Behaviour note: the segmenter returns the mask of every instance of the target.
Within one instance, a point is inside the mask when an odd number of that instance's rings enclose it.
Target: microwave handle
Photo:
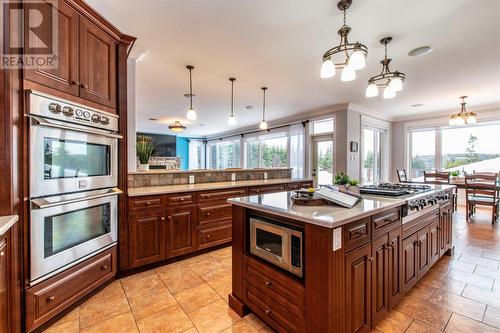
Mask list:
[[[90,200],[100,198],[117,195],[124,193],[120,189],[116,188],[112,188],[109,192],[95,195],[86,196],[74,199],[65,200],[54,202],[50,202],[43,198],[33,199],[31,201],[35,209],[44,209],[62,205],[67,204]]]
[[[30,114],[30,118],[36,122],[35,125],[47,127],[58,128],[58,129],[69,130],[87,133],[110,137],[113,138],[121,139],[124,137],[118,134],[103,132],[104,131],[93,130],[89,128],[75,127],[63,124],[52,122],[44,118],[38,117]]]

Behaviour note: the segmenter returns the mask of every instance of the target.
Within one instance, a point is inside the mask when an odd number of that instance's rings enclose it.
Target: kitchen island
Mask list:
[[[233,205],[232,236],[233,241],[232,274],[232,292],[229,296],[229,305],[241,316],[252,311],[267,324],[279,332],[369,332],[384,317],[443,254],[452,252],[452,197],[454,186],[435,186],[418,199],[425,208],[409,209],[409,205],[416,197],[409,195],[399,198],[392,198],[377,196],[365,196],[352,210],[331,205],[315,207],[294,205],[291,201],[292,191],[243,197],[228,200]]]

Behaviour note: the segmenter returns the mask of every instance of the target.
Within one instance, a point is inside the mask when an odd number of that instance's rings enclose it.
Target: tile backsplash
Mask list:
[[[159,186],[172,185],[189,184],[189,175],[194,176],[195,180],[195,183],[201,183],[222,182],[231,181],[231,177],[234,172],[237,181],[248,180],[257,180],[264,179],[264,173],[267,173],[267,179],[282,179],[291,178],[291,169],[261,169],[257,170],[229,170],[225,171],[213,170],[200,171],[170,172],[156,172],[134,173],[128,175],[128,187],[131,188],[151,186]]]

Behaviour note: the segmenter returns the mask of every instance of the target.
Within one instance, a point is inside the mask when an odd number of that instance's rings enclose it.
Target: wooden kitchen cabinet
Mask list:
[[[192,252],[196,250],[196,221],[195,217],[196,213],[196,206],[192,205],[193,206],[180,207],[167,210],[167,237],[166,235],[167,257],[173,257]]]
[[[372,308],[371,304],[372,270],[372,261],[373,261],[371,244],[366,244],[346,254],[345,259],[345,286],[346,324],[346,331],[350,333],[355,333],[370,332],[371,322],[371,312]]]
[[[112,108],[116,108],[116,58],[117,44],[114,39],[85,19],[80,17],[79,36],[79,51],[80,59],[79,63],[80,81],[80,88],[79,93],[81,97],[86,99]]]
[[[436,219],[429,226],[429,249],[430,265],[432,266],[440,257],[439,231],[440,226],[439,225],[439,215],[436,215]]]
[[[405,294],[415,285],[418,280],[417,259],[418,261],[418,234],[416,233],[403,240],[402,244],[403,252],[403,290]]]
[[[444,255],[452,246],[452,222],[453,206],[451,202],[447,203],[440,208],[439,233],[439,248],[440,256]]]
[[[10,332],[10,327],[9,296],[9,273],[7,257],[8,256],[7,249],[7,244],[8,238],[0,239],[0,332]]]
[[[133,268],[160,261],[166,259],[165,225],[166,223],[165,212],[162,210],[153,210],[148,212],[143,212],[129,216],[129,266]]]
[[[389,263],[389,308],[393,309],[395,306],[401,299],[403,295],[403,258],[402,235],[401,228],[398,227],[389,232],[388,236],[389,238],[389,247],[388,251]]]
[[[248,195],[257,195],[276,192],[286,191],[286,184],[280,184],[276,185],[270,185],[262,186],[252,187],[248,189]]]
[[[389,312],[389,255],[388,251],[389,245],[389,235],[386,234],[372,241],[372,253],[373,257],[372,278],[372,325],[374,326]]]
[[[39,84],[53,88],[71,95],[78,96],[79,92],[78,79],[78,23],[79,17],[78,13],[69,6],[60,0],[57,5],[58,18],[57,63],[57,67],[52,69],[47,68],[27,69],[24,73],[25,78]],[[36,4],[37,8],[43,13],[53,11],[53,1],[45,1],[44,3],[40,2]],[[37,41],[31,40],[37,37],[30,33],[30,29],[25,29],[25,45],[32,45]],[[52,34],[51,30],[45,31],[38,31],[37,34]],[[24,13],[27,17],[28,12]]]
[[[418,280],[422,276],[429,270],[431,265],[430,260],[430,228],[426,227],[421,230],[417,233],[417,250],[418,254],[417,258],[417,270]]]

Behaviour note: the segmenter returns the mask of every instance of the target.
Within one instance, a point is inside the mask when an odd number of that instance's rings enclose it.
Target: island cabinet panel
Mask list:
[[[133,268],[160,261],[166,259],[165,216],[164,211],[156,209],[148,212],[143,212],[129,216],[129,256],[130,260],[129,267]]]
[[[389,306],[392,310],[401,299],[403,294],[403,256],[402,237],[402,233],[401,228],[398,227],[389,232],[388,236],[389,238],[389,246],[388,250],[389,262]]]
[[[346,254],[345,259],[345,284],[346,326],[347,332],[370,332],[371,322],[371,313],[372,309],[371,296],[372,292],[371,288],[372,284],[372,264],[373,260],[371,244],[367,244]]]
[[[440,209],[439,234],[439,248],[440,256],[444,255],[446,251],[448,251],[452,246],[452,220],[453,206],[450,201],[447,204],[443,205]]]
[[[431,228],[427,227],[420,230],[417,234],[417,253],[418,251],[417,260],[417,270],[418,280],[422,276],[429,270],[431,265],[430,262],[430,229]]]
[[[396,227],[401,225],[401,211],[400,207],[397,207],[388,211],[377,214],[372,217],[372,225],[373,239],[395,228]]]
[[[403,240],[402,246],[403,248],[403,288],[405,294],[415,285],[418,280],[418,271],[417,267],[418,253],[418,234],[416,233]]]
[[[10,299],[9,291],[10,291],[8,263],[7,259],[9,255],[7,245],[8,238],[0,239],[0,332],[10,332],[10,317],[11,313],[8,311],[13,311],[9,307],[9,297]]]
[[[439,218],[437,215],[435,221],[430,224],[429,227],[429,248],[430,266],[434,265],[440,257],[439,231]]]
[[[192,205],[193,206],[180,207],[167,210],[167,257],[172,257],[192,252],[196,250],[196,234],[195,230],[196,226],[195,220],[196,206]]]
[[[343,240],[343,244],[345,244],[345,251],[349,251],[358,247],[362,245],[370,242],[371,238],[371,221],[369,217],[353,222],[344,227],[342,236]]]
[[[388,249],[389,249],[389,235],[387,234],[376,239],[372,243],[373,264],[372,267],[372,325],[374,326],[389,312],[389,261],[390,261]]]
[[[198,249],[204,249],[212,247],[217,245],[226,243],[231,242],[232,229],[231,219],[220,221],[198,229]]]

